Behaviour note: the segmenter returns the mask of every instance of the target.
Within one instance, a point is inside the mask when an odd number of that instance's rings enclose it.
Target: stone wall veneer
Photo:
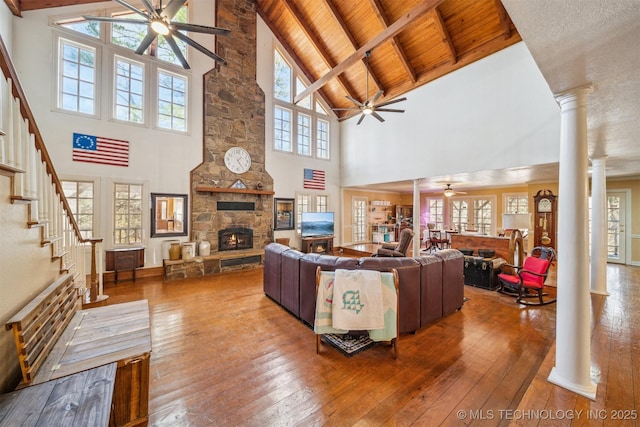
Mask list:
[[[212,254],[218,251],[217,230],[232,227],[245,227],[254,229],[253,250],[260,249],[273,240],[273,197],[268,195],[199,192],[195,190],[199,184],[226,188],[230,187],[239,179],[250,189],[256,189],[260,183],[264,190],[273,190],[273,179],[265,169],[265,107],[264,94],[256,81],[256,6],[253,0],[216,0],[216,26],[231,29],[231,36],[216,38],[216,52],[226,60],[226,64],[218,65],[204,75],[204,121],[203,162],[191,172],[191,204],[192,240],[198,241],[205,240],[210,241]],[[224,153],[233,146],[242,147],[250,153],[252,161],[250,170],[243,174],[238,175],[231,172],[224,166]],[[217,211],[216,201],[234,201],[255,202],[255,211]]]

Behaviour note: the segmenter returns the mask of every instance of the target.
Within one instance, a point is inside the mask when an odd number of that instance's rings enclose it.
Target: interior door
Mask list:
[[[626,199],[626,192],[607,191],[607,216],[608,220],[607,235],[607,258],[608,262],[617,263],[625,263],[626,259],[626,207],[625,203]]]
[[[367,241],[367,198],[359,197],[353,197],[352,200],[352,243],[361,243]]]

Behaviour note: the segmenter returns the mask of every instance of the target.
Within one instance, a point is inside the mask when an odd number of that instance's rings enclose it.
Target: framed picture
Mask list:
[[[293,230],[294,228],[295,215],[294,206],[294,199],[290,198],[274,198],[274,230]]]
[[[151,193],[151,238],[158,237],[186,236],[188,232],[188,219],[187,215],[188,197],[186,194],[177,194]]]

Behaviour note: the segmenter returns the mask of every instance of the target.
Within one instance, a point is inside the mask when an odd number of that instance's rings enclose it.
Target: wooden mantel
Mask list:
[[[274,191],[243,188],[225,188],[205,185],[201,185],[196,187],[196,191],[200,192],[221,193],[251,194],[258,195],[274,195],[275,193]]]

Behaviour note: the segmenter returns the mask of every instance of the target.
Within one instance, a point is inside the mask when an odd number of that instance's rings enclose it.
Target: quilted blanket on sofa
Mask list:
[[[392,273],[381,273],[376,271],[360,270],[336,270],[336,272],[321,272],[316,303],[316,312],[314,330],[315,334],[335,333],[339,334],[348,332],[348,330],[368,330],[370,338],[375,341],[389,341],[397,336],[397,296]],[[371,308],[366,318],[358,318],[367,308]],[[381,299],[381,306],[375,307],[376,299]],[[369,288],[378,288],[371,293],[370,289],[364,289],[363,285]],[[336,312],[341,312],[337,320]],[[346,319],[345,314],[352,316]],[[366,273],[362,275],[353,273]]]

